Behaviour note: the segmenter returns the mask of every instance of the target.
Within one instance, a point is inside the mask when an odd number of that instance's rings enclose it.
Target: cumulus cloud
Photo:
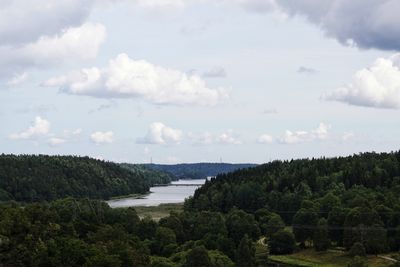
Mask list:
[[[98,131],[91,134],[90,137],[93,142],[97,144],[101,144],[112,143],[114,140],[114,133],[111,131],[104,132]]]
[[[37,41],[14,47],[8,46],[0,46],[0,56],[2,59],[0,63],[0,74],[5,77],[11,73],[23,73],[28,69],[34,67],[43,68],[47,68],[65,63],[69,63],[89,59],[95,58],[99,51],[101,45],[104,41],[106,37],[106,29],[102,24],[90,23],[86,23],[78,27],[65,29],[56,35],[50,36],[42,36]],[[18,82],[25,77],[18,77],[10,81]]]
[[[142,138],[137,138],[137,143],[146,144],[163,144],[161,145],[170,144],[179,144],[182,140],[183,136],[183,132],[181,130],[172,128],[160,122],[153,122],[155,123],[150,124],[147,134]]]
[[[317,140],[323,140],[327,138],[329,134],[329,130],[331,126],[324,123],[320,123],[318,127],[318,128],[315,129],[310,131],[298,130],[300,131],[294,131],[286,130],[284,134],[284,135],[279,138],[278,137],[278,142],[284,144],[293,144],[307,142]]]
[[[42,86],[59,87],[62,92],[77,95],[85,95],[103,98],[143,98],[152,103],[157,104],[188,105],[194,105],[213,106],[228,97],[228,92],[222,88],[212,89],[207,87],[204,81],[198,75],[188,75],[177,70],[162,67],[155,65],[143,60],[132,60],[127,54],[120,54],[115,59],[111,60],[106,68],[100,69],[95,67],[73,72],[67,75],[52,78],[42,83]]]
[[[263,144],[269,144],[273,143],[274,140],[272,136],[267,134],[264,134],[260,136],[259,137],[257,140],[258,143]]]
[[[232,130],[229,130],[219,135],[216,139],[217,143],[224,144],[231,144],[238,145],[242,144],[242,142]]]
[[[299,0],[235,0],[248,10],[258,12],[274,12],[283,13],[289,16],[303,16],[310,22],[321,28],[328,36],[336,38],[339,42],[345,45],[356,45],[362,48],[376,48],[386,50],[400,50],[400,40],[398,37],[400,33],[398,10],[400,10],[400,1],[396,0],[339,0],[321,1]]]
[[[44,35],[53,35],[66,28],[79,26],[85,21],[94,5],[95,0],[59,0],[55,1],[41,0],[7,0],[0,3],[0,45],[19,45],[36,41],[40,37]]]
[[[37,116],[34,121],[32,125],[27,129],[26,130],[19,133],[14,133],[9,136],[10,139],[16,140],[25,139],[29,139],[41,136],[44,136],[48,134],[50,129],[50,122],[45,119],[44,119],[39,116]]]
[[[351,105],[380,108],[400,109],[400,54],[397,54],[389,58],[379,58],[369,67],[356,72],[350,83],[331,92],[324,96],[325,99],[343,102]]]

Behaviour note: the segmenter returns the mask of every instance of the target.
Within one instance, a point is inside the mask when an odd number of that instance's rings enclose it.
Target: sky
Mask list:
[[[277,159],[344,156],[367,151],[391,151],[399,149],[400,139],[399,114],[400,102],[400,18],[396,11],[400,9],[400,1],[393,0],[132,0],[3,0],[0,4],[0,153],[67,155],[89,156],[110,161],[140,163],[229,162],[262,163]]]

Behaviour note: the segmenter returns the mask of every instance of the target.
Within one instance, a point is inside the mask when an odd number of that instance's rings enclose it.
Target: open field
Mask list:
[[[291,264],[298,266],[311,267],[341,267],[346,266],[351,259],[352,258],[343,253],[334,251],[318,252],[311,249],[307,249],[300,252],[289,255],[270,255],[269,259],[273,261],[282,263]],[[373,256],[368,256],[368,266],[373,267],[380,267],[387,266],[392,262]]]
[[[134,207],[138,214],[140,218],[144,218],[144,217],[148,216],[152,218],[157,221],[164,217],[168,216],[169,215],[171,211],[175,211],[179,212],[183,210],[183,203],[179,203],[175,204],[162,204],[158,206],[138,206]]]

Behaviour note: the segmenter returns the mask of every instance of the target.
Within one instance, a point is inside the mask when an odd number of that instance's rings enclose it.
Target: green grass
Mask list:
[[[183,210],[183,203],[178,203],[176,204],[162,204],[158,206],[147,206],[149,207],[143,206],[138,206],[134,207],[137,213],[140,218],[143,218],[147,216],[151,217],[152,219],[157,221],[164,217],[170,216],[169,215],[171,211],[180,212]]]
[[[284,263],[298,266],[307,267],[342,267],[347,265],[347,264],[352,258],[343,253],[335,251],[317,252],[312,249],[308,249],[289,255],[270,255],[269,259],[276,262]],[[380,267],[387,266],[392,262],[373,256],[368,256],[368,265],[371,267]]]

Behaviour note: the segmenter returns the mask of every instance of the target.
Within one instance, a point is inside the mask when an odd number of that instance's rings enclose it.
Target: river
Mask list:
[[[175,181],[168,185],[159,186],[155,186],[150,188],[150,193],[140,198],[130,197],[118,199],[107,201],[108,204],[113,208],[131,207],[138,206],[157,206],[161,204],[174,203],[180,203],[184,202],[185,198],[193,195],[195,190],[199,187],[205,183],[206,179],[199,179],[193,180],[180,179],[182,180]]]

